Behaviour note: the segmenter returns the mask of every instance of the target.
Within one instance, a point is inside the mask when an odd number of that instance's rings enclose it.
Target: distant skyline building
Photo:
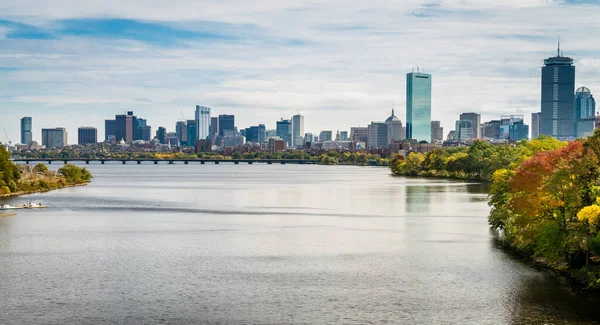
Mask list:
[[[304,142],[307,143],[312,143],[316,141],[314,141],[314,137],[313,133],[306,133],[304,136]]]
[[[228,130],[230,133],[234,132],[235,128],[235,116],[233,115],[221,114],[223,115],[219,115],[218,120],[218,124],[219,136],[225,136]]]
[[[348,131],[341,131],[339,132],[340,134],[340,141],[348,141]]]
[[[65,128],[58,127],[56,128],[46,128],[42,129],[42,145],[49,149],[52,148],[57,148],[64,147],[68,145],[68,134]]]
[[[94,127],[82,127],[78,128],[78,144],[81,145],[93,144],[97,143],[97,129]]]
[[[534,112],[536,113],[532,113],[531,120],[532,120],[531,124],[531,139],[535,139],[539,137],[540,133],[541,121],[541,112]]]
[[[403,140],[405,135],[402,134],[403,126],[401,121],[394,113],[394,109],[392,109],[391,114],[384,123],[387,125],[388,134],[388,138],[387,142],[390,143]]]
[[[126,143],[131,143],[133,140],[133,112],[129,111],[127,114],[117,115],[115,117],[116,125],[115,134],[115,138],[118,143],[122,140]]]
[[[218,135],[219,131],[219,125],[218,121],[219,121],[218,117],[211,117],[211,120],[209,128],[209,135],[210,137],[214,137]]]
[[[368,128],[366,127],[351,127],[350,136],[350,140],[354,142],[362,142],[366,144],[368,140]]]
[[[116,120],[105,120],[105,141],[116,141]]]
[[[286,145],[287,146],[291,146],[292,130],[292,124],[291,120],[285,120],[282,118],[281,120],[276,122],[276,134],[279,138],[283,140]]]
[[[529,135],[529,126],[524,123],[524,115],[505,115],[500,118],[501,124],[500,126],[501,130],[501,139],[512,141],[519,141],[524,139],[528,139]]]
[[[156,132],[156,137],[162,145],[163,144],[167,144],[167,132],[165,128],[163,127],[158,127],[157,131]]]
[[[472,138],[478,139],[481,138],[481,132],[480,128],[481,120],[481,115],[473,112],[468,112],[470,113],[464,113],[460,114],[459,119],[461,121],[471,121],[472,134]]]
[[[21,144],[29,145],[33,140],[32,135],[32,117],[23,117],[21,120],[20,131],[21,129]]]
[[[431,141],[429,142],[433,143],[441,141],[444,139],[443,128],[441,125],[440,121],[432,121],[431,124]]]
[[[211,108],[207,107],[196,105],[195,117],[197,128],[198,135],[197,135],[196,139],[207,139],[210,133],[211,115]]]
[[[264,124],[260,124],[257,126],[252,126],[248,128],[245,129],[246,137],[246,142],[259,143],[257,144],[263,143],[266,139],[266,128]]]
[[[187,120],[186,126],[187,134],[186,138],[187,140],[187,146],[191,147],[195,147],[196,145],[196,135],[198,134],[196,120]]]
[[[432,82],[432,78],[430,74],[415,72],[411,72],[406,75],[406,139],[414,139],[418,141],[429,141],[431,137],[431,104]]]
[[[185,146],[189,145],[188,144],[187,121],[178,121],[177,120],[175,130],[176,128],[176,133],[180,143],[180,145]]]
[[[457,120],[455,124],[455,139],[459,141],[464,141],[469,139],[473,139],[474,137],[473,127],[472,120],[468,119],[470,120]]]
[[[319,135],[319,140],[320,142],[331,141],[333,140],[333,132],[331,131],[321,131]]]
[[[303,143],[304,127],[304,117],[303,115],[297,114],[292,117],[292,146],[302,145]],[[301,141],[300,144],[296,142]]]
[[[366,144],[367,148],[372,148],[374,149],[387,147],[389,143],[388,140],[388,126],[383,122],[371,122],[367,128],[367,132],[368,136]]]
[[[482,130],[482,137],[485,139],[501,139],[501,121],[499,120],[492,120],[490,121],[484,122],[481,128]]]
[[[590,125],[594,125],[591,121],[579,123],[579,120],[587,119],[596,117],[595,100],[591,93],[590,89],[582,86],[583,87],[578,88],[575,94],[575,117],[576,115],[575,127],[576,137],[581,137],[585,134],[589,134]],[[580,124],[584,128],[580,131],[579,129]]]
[[[541,121],[540,134],[548,135],[562,140],[574,138],[576,134],[575,130],[576,124],[575,107],[575,67],[573,64],[573,59],[562,55],[559,44],[556,57],[552,57],[544,60],[544,65],[541,69]]]

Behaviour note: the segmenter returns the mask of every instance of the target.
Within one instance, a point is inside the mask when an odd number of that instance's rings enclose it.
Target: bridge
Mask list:
[[[117,158],[14,158],[12,162],[21,162],[26,164],[35,163],[45,163],[52,164],[53,162],[66,164],[70,162],[83,162],[86,164],[93,162],[104,164],[107,162],[120,162],[125,165],[129,162],[135,162],[138,164],[142,164],[142,162],[152,162],[155,164],[162,162],[169,164],[181,163],[185,164],[194,163],[204,164],[209,163],[215,164],[224,163],[228,163],[237,164],[242,163],[251,164],[255,163],[272,164],[317,164],[319,160],[287,159],[205,159],[157,159]]]

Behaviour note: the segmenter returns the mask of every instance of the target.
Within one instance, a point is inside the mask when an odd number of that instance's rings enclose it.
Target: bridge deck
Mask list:
[[[244,163],[251,164],[255,163],[274,164],[317,164],[318,160],[283,159],[259,159],[255,160],[249,159],[134,159],[92,158],[94,159],[82,158],[18,158],[11,160],[15,162],[23,162],[27,164],[39,162],[52,164],[52,162],[61,162],[65,163],[72,162],[83,162],[87,164],[94,162],[99,162],[103,164],[106,162],[120,162],[125,165],[128,162],[135,162],[140,165],[143,162],[152,162],[155,164],[162,162],[173,164],[177,162],[183,162],[184,164],[188,164],[192,162],[196,162],[201,164],[210,163],[218,164],[221,163],[231,163],[235,164]]]

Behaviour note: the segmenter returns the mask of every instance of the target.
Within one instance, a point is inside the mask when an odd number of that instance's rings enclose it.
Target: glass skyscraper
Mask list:
[[[581,87],[576,90],[575,96],[575,113],[577,119],[581,119],[595,116],[596,112],[595,111],[595,100],[592,95],[590,89],[586,87]]]
[[[291,141],[293,146],[301,145],[303,141],[302,142],[302,138],[304,134],[304,116],[297,114],[292,117],[292,136]]]
[[[211,120],[210,112],[210,108],[202,106],[196,105],[195,117],[197,130],[198,134],[197,133],[196,139],[206,139],[209,135],[209,131]]]
[[[574,97],[575,87],[575,68],[572,58],[562,56],[559,47],[556,57],[552,57],[544,60],[544,66],[542,67],[541,90],[541,113],[540,134],[549,135],[559,139],[573,139],[576,135],[576,130],[575,101]]]
[[[282,119],[281,121],[277,121],[276,124],[276,134],[285,142],[287,146],[291,146],[292,132],[292,125],[291,120],[284,120]]]
[[[418,72],[412,72],[407,74],[406,94],[406,138],[421,141],[430,141],[431,137],[431,75]]]
[[[32,141],[32,118],[30,117],[23,117],[21,120],[21,144],[29,145]]]

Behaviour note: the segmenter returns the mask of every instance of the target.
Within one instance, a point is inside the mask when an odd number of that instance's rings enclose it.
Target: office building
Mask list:
[[[163,127],[158,127],[157,131],[156,132],[156,137],[162,145],[163,144],[167,144],[167,132],[165,128]]]
[[[321,131],[319,135],[319,140],[320,142],[331,141],[333,140],[333,135],[332,131]]]
[[[595,100],[588,87],[581,87],[576,90],[575,96],[575,111],[577,119],[584,118],[593,117],[596,115],[595,106]]]
[[[274,138],[270,138],[268,141],[268,150],[271,154],[275,154],[275,153],[284,151],[285,147],[285,141],[282,139]]]
[[[474,138],[474,134],[473,129],[474,131],[472,120],[468,119],[470,120],[457,120],[455,124],[455,139],[459,141],[463,141],[467,140],[472,139]]]
[[[116,120],[105,120],[105,141],[110,141],[108,142],[115,140],[116,142]]]
[[[282,120],[276,122],[276,134],[280,139],[284,141],[286,146],[291,146],[292,130],[291,120],[287,120],[281,119]]]
[[[559,46],[556,56],[544,60],[544,65],[541,72],[541,123],[540,134],[549,135],[562,140],[567,140],[575,137],[575,127],[576,123],[575,108],[575,68],[572,58],[562,56]]]
[[[350,136],[350,140],[354,142],[361,142],[366,143],[368,139],[368,128],[366,127],[351,127]]]
[[[68,145],[68,135],[66,129],[61,127],[50,129],[42,129],[42,145],[48,148],[57,148],[64,147]]]
[[[219,118],[217,117],[211,117],[211,120],[209,128],[209,136],[211,137],[215,137],[218,135],[219,131],[219,122],[218,124]]]
[[[152,139],[151,132],[151,126],[147,125],[147,123],[146,119],[134,117],[134,118],[131,123],[135,123],[133,128],[134,136],[134,141],[136,140],[140,140],[148,142]]]
[[[535,139],[540,136],[541,118],[541,112],[535,112],[537,113],[532,113],[531,120],[532,120],[531,124],[531,139]]]
[[[197,140],[195,146],[195,152],[197,153],[204,152],[208,152],[212,151],[212,141],[209,139],[199,139],[201,140]]]
[[[460,122],[461,121],[471,121],[472,134],[472,138],[476,138],[477,139],[481,138],[480,119],[480,114],[474,113],[461,113],[459,117]]]
[[[367,132],[368,136],[366,144],[367,148],[382,148],[387,147],[389,143],[388,140],[388,126],[383,122],[372,122],[367,128]]]
[[[180,145],[185,146],[189,145],[188,144],[188,140],[187,123],[186,121],[177,121],[176,124],[176,133],[179,140]]]
[[[340,133],[339,131],[340,137],[340,141],[348,141],[348,132],[346,131],[341,131]]]
[[[210,131],[211,118],[210,114],[211,108],[207,107],[196,105],[195,117],[197,130],[198,134],[196,139],[204,139],[208,138]],[[233,120],[233,114],[232,116],[232,122]]]
[[[431,105],[432,79],[430,74],[415,72],[407,73],[406,96],[406,138],[421,141],[428,141],[431,137]]]
[[[93,144],[97,143],[97,129],[93,127],[82,127],[78,128],[78,144],[81,145]]]
[[[245,132],[246,142],[259,143],[257,144],[263,143],[266,139],[266,128],[264,124],[260,124],[257,126],[252,126],[248,128],[245,129]]]
[[[596,116],[591,116],[593,117],[582,118],[578,119],[577,124],[577,130],[578,132],[577,137],[580,138],[586,138],[592,135],[596,129],[600,127],[600,117]]]
[[[441,125],[440,121],[432,121],[431,124],[431,143],[434,143],[443,141],[444,136],[443,135],[443,127],[441,127]]]
[[[394,113],[394,109],[392,109],[391,114],[386,120],[385,123],[387,125],[388,133],[388,143],[390,143],[404,139],[404,135],[402,134],[403,126],[401,121]]]
[[[197,141],[196,136],[198,134],[196,120],[187,120],[186,126],[187,134],[186,139],[187,137],[187,146],[191,147],[195,146]]]
[[[302,136],[304,135],[304,116],[297,114],[292,117],[292,146],[302,145],[303,144],[303,140]],[[300,139],[299,143],[297,143],[299,139]]]
[[[32,136],[32,118],[30,117],[23,117],[21,120],[21,144],[28,145],[33,141]]]
[[[304,143],[311,143],[315,142],[314,139],[314,137],[312,133],[306,133],[304,137]]]
[[[483,139],[501,139],[501,121],[499,120],[492,120],[490,121],[484,122],[481,128],[483,130],[481,131]]]
[[[218,135],[222,136],[226,136],[227,131],[235,132],[235,119],[234,115],[230,115],[222,114],[224,115],[219,115],[218,120],[218,131],[219,129]]]
[[[115,136],[117,142],[120,142],[122,140],[126,143],[131,143],[133,140],[133,112],[127,112],[127,114],[119,115],[115,116],[116,123]]]
[[[179,139],[176,132],[168,132],[167,135],[166,143],[171,147],[178,147],[180,144]]]
[[[501,134],[500,139],[517,142],[524,139],[528,139],[529,135],[529,126],[524,123],[524,115],[505,115],[501,116],[500,123],[501,121],[500,130]]]

